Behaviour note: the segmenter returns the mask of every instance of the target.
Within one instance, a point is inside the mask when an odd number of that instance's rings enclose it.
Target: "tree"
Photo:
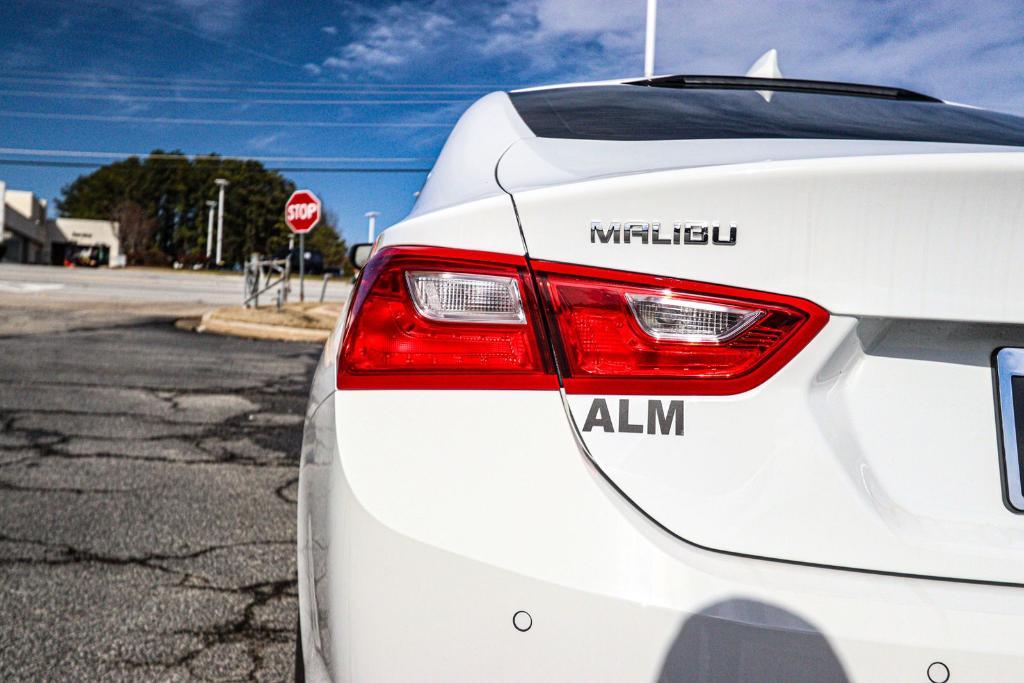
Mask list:
[[[152,240],[156,229],[156,221],[147,215],[143,208],[132,200],[126,199],[114,207],[110,215],[111,219],[117,223],[117,236],[121,244],[121,251],[133,262],[144,261],[147,250],[151,249],[153,244]]]
[[[337,239],[337,231],[338,221],[337,216],[334,212],[326,210],[322,214],[321,222],[312,232],[307,235],[306,242],[307,248],[318,250],[323,254],[325,263],[341,265],[347,258],[347,246],[344,240]]]
[[[154,151],[146,159],[133,157],[109,164],[77,179],[63,188],[57,207],[61,215],[122,222],[123,248],[131,262],[139,262],[146,254],[159,253],[168,261],[198,262],[205,259],[207,223],[206,200],[216,198],[215,178],[224,178],[231,182],[226,193],[224,231],[224,262],[243,263],[252,252],[271,254],[288,244],[289,231],[283,220],[283,205],[296,187],[291,180],[253,160],[224,159],[213,155],[190,159],[179,152]],[[325,218],[308,239],[308,247],[322,251],[328,264],[342,265],[346,248],[336,229],[334,214],[325,212]]]

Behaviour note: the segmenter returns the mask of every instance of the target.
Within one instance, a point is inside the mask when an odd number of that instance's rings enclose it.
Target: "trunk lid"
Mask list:
[[[503,159],[497,178],[513,195],[530,259],[664,276],[801,297],[828,309],[832,318],[804,350],[761,386],[732,396],[567,395],[570,416],[591,458],[628,498],[666,529],[689,542],[718,550],[803,563],[979,581],[1024,583],[1024,520],[1006,507],[991,356],[1000,347],[1024,345],[1024,244],[1024,153],[935,153],[811,158],[643,172],[536,187],[517,181]],[[664,407],[674,400],[684,402],[682,434],[583,428],[599,400],[626,425],[642,423],[656,401]],[[673,226],[714,226],[736,228],[735,244],[655,243],[651,229],[657,223],[665,234]],[[623,224],[648,227],[627,241]]]

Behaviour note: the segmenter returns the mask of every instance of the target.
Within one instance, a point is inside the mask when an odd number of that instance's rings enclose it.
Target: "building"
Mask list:
[[[8,190],[5,183],[0,180],[0,224],[2,228],[0,235],[0,260],[21,263],[48,263],[49,232],[46,223],[47,204],[45,200],[36,198],[33,193],[26,191]]]
[[[118,224],[112,221],[72,218],[48,219],[47,214],[47,202],[28,191],[7,189],[5,183],[0,180],[0,261],[6,262],[63,265],[68,263],[93,266],[124,266],[118,235]]]
[[[69,262],[116,267],[125,265],[120,249],[120,242],[117,236],[117,222],[89,219],[67,218],[57,218],[47,221],[47,225],[50,244],[50,263],[57,265]]]

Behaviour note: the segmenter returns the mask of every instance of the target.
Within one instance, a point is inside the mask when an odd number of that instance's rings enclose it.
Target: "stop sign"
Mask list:
[[[285,203],[285,221],[294,234],[304,234],[311,231],[319,222],[321,215],[321,203],[314,193],[308,190],[296,190]]]

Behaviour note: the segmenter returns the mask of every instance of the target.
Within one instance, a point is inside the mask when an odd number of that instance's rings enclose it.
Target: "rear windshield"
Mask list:
[[[936,102],[819,93],[775,91],[768,102],[755,90],[727,89],[667,88],[630,85],[577,87],[510,93],[513,104],[530,129],[539,137],[623,141],[737,138],[807,138],[917,141],[1024,146],[1024,118]]]

